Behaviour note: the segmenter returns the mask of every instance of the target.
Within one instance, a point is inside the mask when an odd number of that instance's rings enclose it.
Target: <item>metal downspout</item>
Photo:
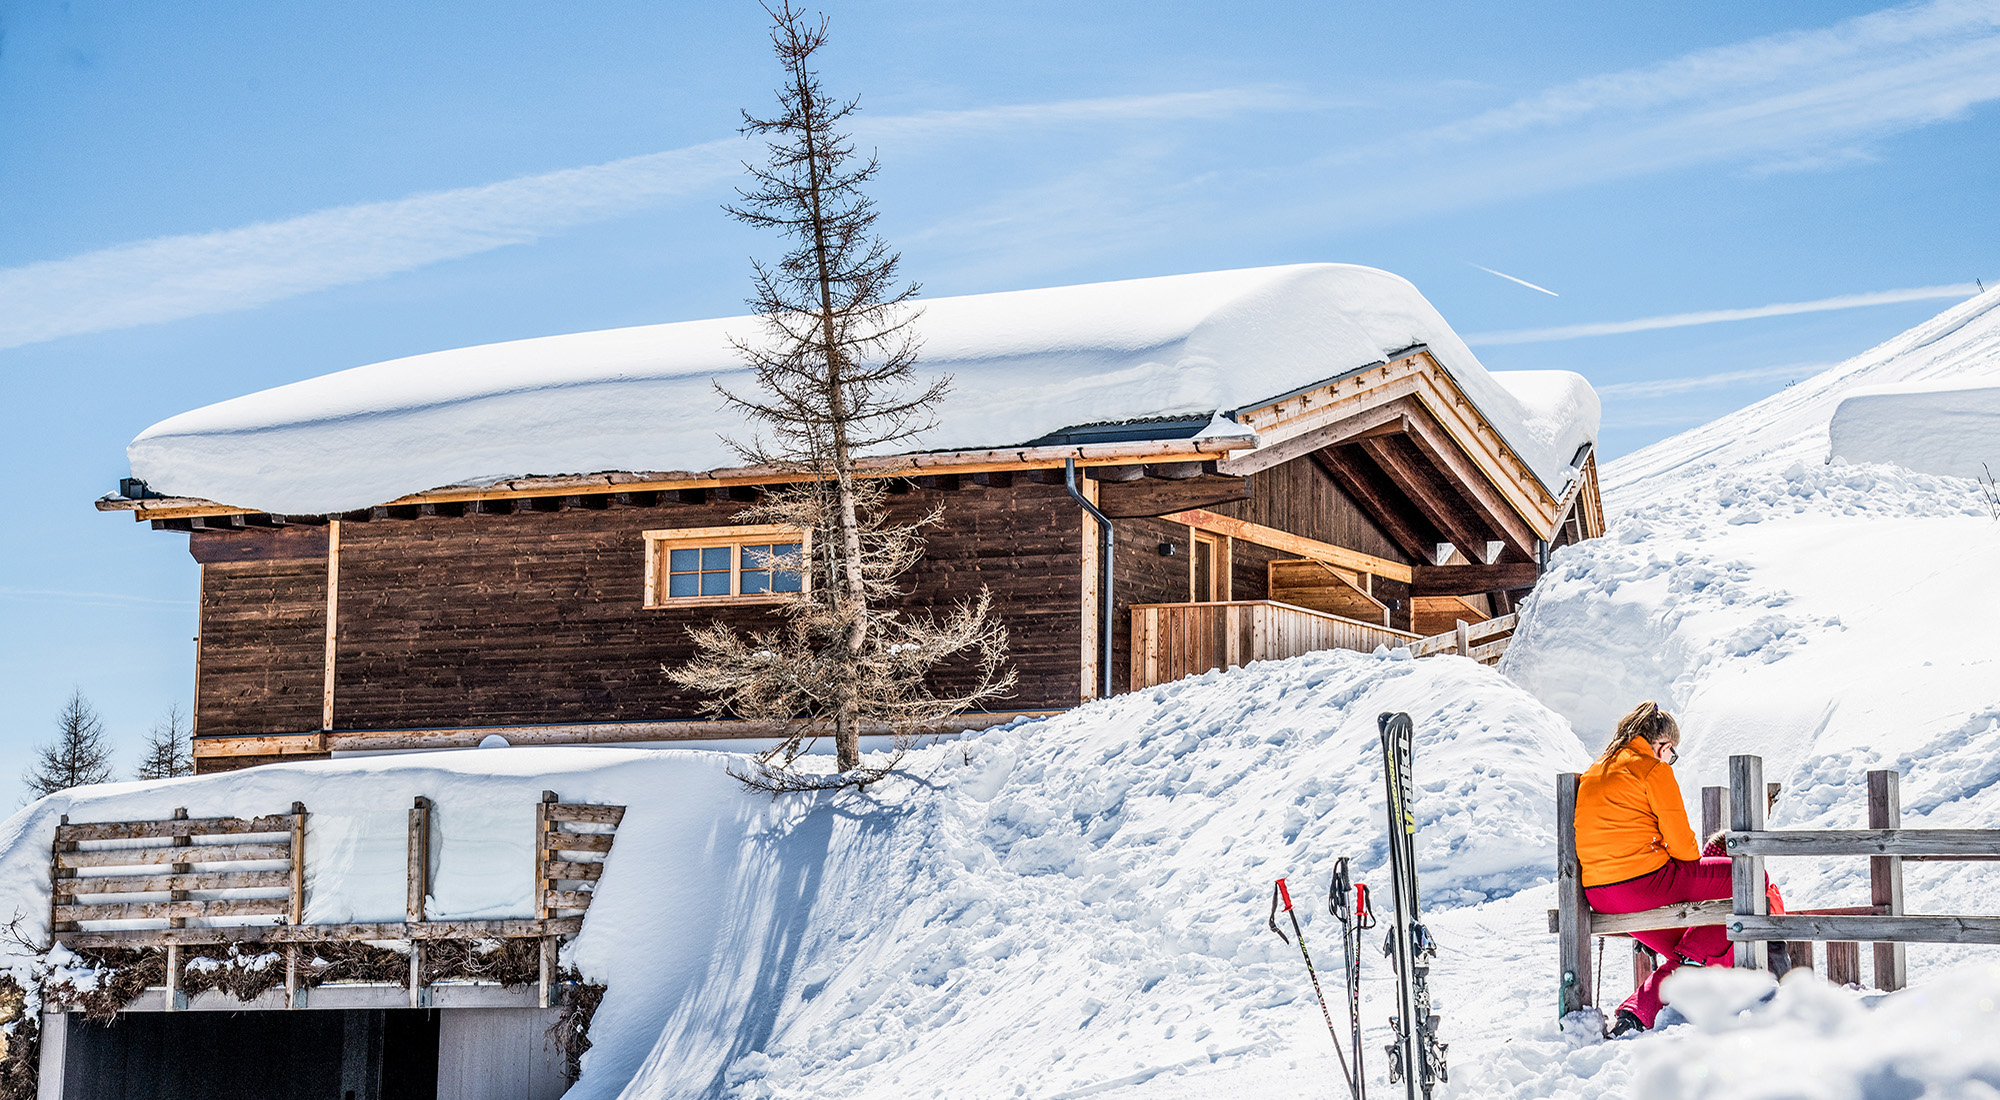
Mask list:
[[[1099,533],[1100,650],[1099,665],[1099,698],[1107,698],[1113,693],[1112,682],[1114,596],[1112,582],[1114,532],[1110,520],[1079,491],[1075,458],[1065,458],[1065,484],[1070,496],[1096,521]]]

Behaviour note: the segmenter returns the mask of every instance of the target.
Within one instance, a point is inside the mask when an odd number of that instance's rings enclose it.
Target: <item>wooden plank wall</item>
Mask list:
[[[320,540],[318,558],[217,561],[202,565],[196,731],[203,736],[305,732],[321,726],[326,606],[325,542]],[[212,539],[259,539],[273,537],[265,532],[194,536],[197,547]]]
[[[670,496],[658,506],[391,519],[342,523],[334,725],[341,729],[459,728],[494,724],[635,721],[700,717],[697,699],[676,689],[659,670],[692,656],[686,628],[714,617],[747,628],[776,622],[767,605],[664,610],[643,608],[644,529],[727,525],[745,505],[725,499],[687,505]],[[958,490],[919,489],[891,498],[898,517],[915,517],[935,503],[945,504],[945,521],[927,534],[928,554],[910,574],[911,609],[945,604],[990,584],[1010,634],[1020,686],[1006,709],[1051,709],[1075,705],[1078,695],[1081,515],[1062,487],[1018,480],[1008,489],[967,482]],[[234,561],[205,567],[199,694],[203,735],[296,732],[320,727],[325,600],[324,557],[316,561]],[[195,535],[199,539],[260,539],[268,532]]]

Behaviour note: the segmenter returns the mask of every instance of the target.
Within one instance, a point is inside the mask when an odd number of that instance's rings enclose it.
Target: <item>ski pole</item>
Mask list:
[[[1276,919],[1281,899],[1284,910],[1289,917],[1310,978],[1332,1038],[1340,1065],[1351,1096],[1354,1091],[1354,1075],[1349,1071],[1347,1060],[1338,1040],[1338,1033],[1332,1022],[1330,1012],[1306,946],[1301,925],[1294,909],[1284,877],[1276,880],[1272,897],[1269,928],[1287,943],[1291,942],[1278,926]]]
[[[1354,1100],[1366,1100],[1366,1079],[1363,1061],[1362,1030],[1360,1006],[1360,977],[1362,933],[1376,924],[1365,883],[1351,882],[1348,857],[1341,857],[1336,861],[1328,896],[1329,911],[1342,923],[1344,963],[1350,1013],[1351,1047],[1354,1051],[1352,1090]],[[1351,913],[1346,906],[1350,885],[1355,899]]]

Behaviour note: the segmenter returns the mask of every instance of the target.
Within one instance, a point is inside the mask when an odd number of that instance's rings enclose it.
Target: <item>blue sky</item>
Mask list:
[[[1604,453],[1614,456],[1742,405],[1935,314],[1977,279],[2000,278],[1993,199],[2000,185],[2000,3],[1413,4],[963,3],[837,3],[822,72],[833,91],[860,97],[859,138],[880,150],[882,229],[930,296],[1309,260],[1369,263],[1412,278],[1494,369],[1556,367],[1584,372],[1605,397]],[[192,694],[196,572],[183,539],[90,509],[125,471],[123,445],[151,422],[208,402],[345,367],[464,344],[741,312],[748,256],[775,249],[718,212],[749,149],[735,134],[739,108],[765,109],[776,72],[754,3],[121,3],[0,0],[0,442],[14,498],[0,543],[0,787],[13,782],[74,686],[98,703],[129,771],[146,725]]]

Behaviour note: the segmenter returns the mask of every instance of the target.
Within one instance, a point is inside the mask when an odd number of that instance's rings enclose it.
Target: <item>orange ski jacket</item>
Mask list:
[[[1618,883],[1654,872],[1670,860],[1697,861],[1701,855],[1672,768],[1635,744],[1629,744],[1609,758],[1596,761],[1580,776],[1575,819],[1577,849],[1584,887]]]

